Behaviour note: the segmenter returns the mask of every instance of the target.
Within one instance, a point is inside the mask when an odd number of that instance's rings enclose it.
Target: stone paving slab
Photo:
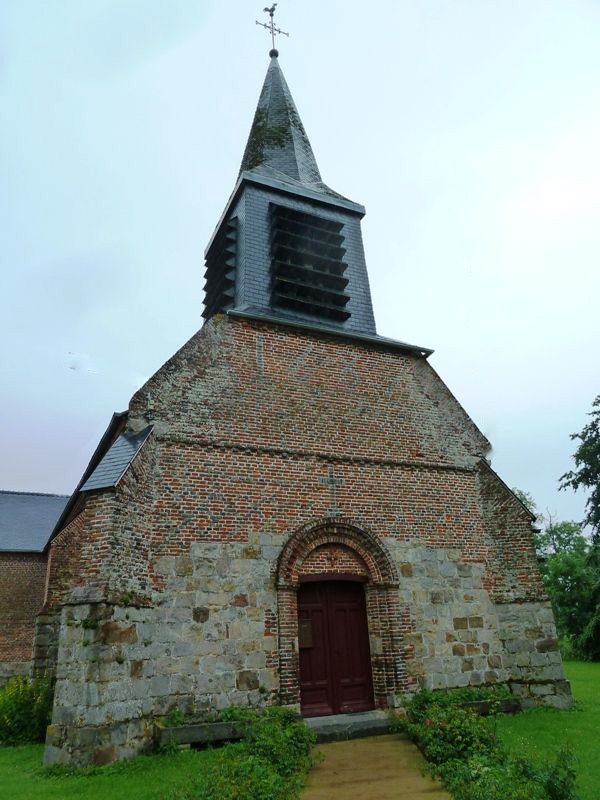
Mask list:
[[[301,800],[450,800],[450,795],[429,777],[421,775],[425,761],[413,743],[396,734],[376,737],[333,742],[319,746],[316,750],[324,756],[323,761],[312,770]]]
[[[317,740],[319,744],[328,742],[381,735],[390,733],[390,717],[388,711],[378,710],[365,712],[315,717],[305,719],[306,724],[317,734]]]

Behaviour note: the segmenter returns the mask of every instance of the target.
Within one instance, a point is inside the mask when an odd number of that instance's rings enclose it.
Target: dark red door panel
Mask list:
[[[326,581],[303,584],[300,588],[298,595],[301,707],[304,716],[313,716],[367,710],[373,708],[373,694],[364,589],[361,583],[343,581]]]
[[[306,584],[299,594],[298,617],[299,622],[300,666],[300,676],[302,704],[306,706],[312,715],[325,715],[334,713],[333,708],[332,685],[330,678],[331,668],[328,641],[327,597],[322,584]]]

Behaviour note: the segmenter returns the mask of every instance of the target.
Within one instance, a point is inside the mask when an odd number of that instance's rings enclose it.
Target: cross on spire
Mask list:
[[[274,14],[278,3],[274,3],[271,7],[266,7],[262,10],[269,14],[270,19],[268,23],[263,23],[256,20],[256,24],[264,28],[270,32],[272,40],[272,49],[270,52],[270,56],[278,56],[278,52],[275,47],[275,35],[281,34],[289,37],[289,33],[282,30],[275,26],[274,21]]]
[[[328,473],[327,477],[323,476],[319,477],[319,483],[322,485],[329,486],[331,495],[330,500],[330,506],[327,512],[331,515],[339,515],[340,511],[337,506],[336,493],[336,487],[343,484],[343,479],[335,477],[334,465],[328,465]]]

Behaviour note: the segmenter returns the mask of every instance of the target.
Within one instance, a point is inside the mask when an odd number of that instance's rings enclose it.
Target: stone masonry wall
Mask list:
[[[131,756],[150,743],[153,719],[177,707],[185,713],[200,714],[234,704],[259,706],[276,695],[278,689],[275,615],[276,599],[269,561],[257,558],[255,550],[242,543],[195,543],[187,555],[163,555],[155,565],[167,589],[153,607],[117,606],[102,602],[65,605],[61,627],[54,716],[47,740],[46,763],[106,763],[117,757]]]
[[[2,623],[0,630],[0,686],[15,674],[27,674],[31,666],[33,635],[36,615],[41,609],[43,602],[46,577],[46,556],[41,553],[13,553],[5,552],[0,554],[0,616]]]
[[[400,587],[400,596],[409,611],[413,623],[411,633],[404,638],[412,647],[412,653],[407,659],[409,673],[417,683],[432,689],[455,688],[488,684],[507,683],[515,694],[522,698],[525,705],[541,704],[568,708],[572,703],[569,686],[564,677],[552,611],[548,601],[512,603],[495,603],[485,587],[485,564],[469,561],[459,549],[426,548],[415,544],[408,547],[397,543],[394,551],[404,577]]]
[[[432,687],[472,685],[508,681],[530,699],[553,703],[565,686],[531,542],[531,517],[484,462],[488,444],[425,360],[395,350],[258,323],[215,317],[132,398],[128,427],[134,431],[153,423],[153,432],[116,489],[88,494],[82,515],[81,546],[69,591],[60,588],[62,608],[53,725],[48,737],[47,762],[99,763],[133,754],[148,744],[153,717],[176,707],[197,712],[234,703],[255,705],[278,700],[294,705],[298,703],[296,588],[303,567],[309,574],[335,567],[340,572],[365,570],[368,620],[376,699],[380,705],[423,682]],[[281,571],[285,554],[296,553],[287,578]],[[61,575],[57,548],[53,575]]]
[[[498,604],[497,609],[499,625],[499,636],[503,644],[502,663],[506,673],[506,679],[513,693],[522,699],[523,706],[528,707],[541,704],[558,708],[570,708],[573,704],[569,682],[565,679],[552,610],[549,602],[516,604]]]

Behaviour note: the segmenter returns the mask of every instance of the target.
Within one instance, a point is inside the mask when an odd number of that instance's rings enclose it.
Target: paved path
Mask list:
[[[316,749],[324,755],[324,760],[312,770],[301,800],[450,800],[449,794],[430,778],[422,775],[424,760],[413,743],[395,734],[323,744]]]

